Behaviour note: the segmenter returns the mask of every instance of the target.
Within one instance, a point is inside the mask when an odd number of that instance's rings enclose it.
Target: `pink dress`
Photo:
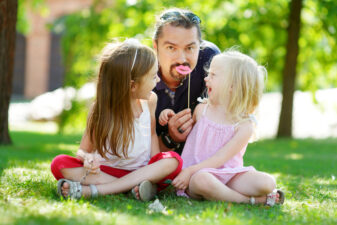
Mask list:
[[[229,142],[234,135],[235,131],[236,124],[232,125],[217,124],[205,116],[208,105],[206,105],[204,109],[203,114],[193,128],[191,132],[188,137],[181,156],[183,160],[183,169],[188,167],[199,163],[211,157],[212,156],[227,143]],[[196,172],[197,173],[202,171],[210,173],[220,180],[221,182],[225,184],[235,176],[236,174],[249,171],[255,170],[253,166],[245,167],[243,165],[243,157],[245,153],[247,145],[244,148],[222,166],[218,168],[204,168]],[[183,196],[188,197],[184,191],[179,190],[177,193],[179,196]]]

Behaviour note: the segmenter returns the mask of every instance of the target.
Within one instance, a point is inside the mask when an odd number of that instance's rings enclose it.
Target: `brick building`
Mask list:
[[[25,36],[18,34],[16,40],[15,60],[13,80],[13,87],[12,91],[13,95],[24,97],[30,99],[39,95],[47,91],[53,90],[63,85],[64,71],[62,64],[60,42],[61,36],[50,32],[47,26],[60,17],[90,6],[93,0],[44,0],[49,10],[49,14],[45,17],[43,17],[37,13],[28,13],[28,19],[31,26],[30,32]]]

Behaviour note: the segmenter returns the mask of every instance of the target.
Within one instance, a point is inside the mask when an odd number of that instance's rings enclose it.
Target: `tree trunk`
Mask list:
[[[14,55],[16,35],[17,8],[17,0],[0,0],[0,145],[5,144],[11,144],[11,139],[9,135],[8,124],[8,111],[11,93],[12,85],[12,81],[14,65]]]
[[[289,25],[288,30],[287,51],[285,59],[285,64],[283,74],[283,88],[282,95],[283,97],[281,110],[278,130],[277,137],[292,137],[292,124],[293,102],[294,93],[295,89],[296,73],[297,58],[299,50],[299,46],[298,44],[300,29],[301,16],[302,0],[292,0],[290,4],[290,10]]]

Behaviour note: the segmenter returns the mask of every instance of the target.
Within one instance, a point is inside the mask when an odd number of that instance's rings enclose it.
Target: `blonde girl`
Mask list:
[[[156,194],[157,190],[161,190],[166,187],[165,180],[174,178],[181,171],[182,161],[178,154],[171,152],[160,153],[155,128],[155,113],[157,97],[152,91],[159,79],[157,75],[158,63],[154,51],[132,39],[120,43],[108,44],[104,49],[102,53],[97,85],[97,97],[89,114],[86,129],[81,141],[76,157],[61,155],[55,157],[51,164],[51,170],[58,182],[58,193],[64,197],[77,198],[120,193],[131,190],[135,197],[144,201],[150,200]]]
[[[259,203],[271,205],[284,203],[284,195],[282,191],[275,189],[275,179],[269,174],[257,171],[252,166],[244,167],[243,158],[248,143],[254,132],[254,120],[252,115],[259,103],[263,91],[266,72],[265,68],[257,64],[252,58],[237,51],[228,51],[214,57],[211,63],[208,75],[205,79],[208,95],[207,104],[199,104],[194,111],[193,118],[196,122],[186,142],[182,155],[184,163],[182,172],[175,178],[172,184],[179,190],[178,195],[188,196],[197,199],[204,199],[253,204]]]

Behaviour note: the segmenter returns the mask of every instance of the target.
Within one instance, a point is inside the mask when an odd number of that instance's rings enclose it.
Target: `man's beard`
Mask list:
[[[187,75],[184,75],[180,74],[176,71],[175,70],[176,67],[180,65],[182,65],[190,67],[189,63],[186,63],[186,62],[182,64],[174,64],[170,66],[170,73],[169,71],[171,78],[172,78],[176,81],[180,81],[180,82],[184,81],[187,77]]]

